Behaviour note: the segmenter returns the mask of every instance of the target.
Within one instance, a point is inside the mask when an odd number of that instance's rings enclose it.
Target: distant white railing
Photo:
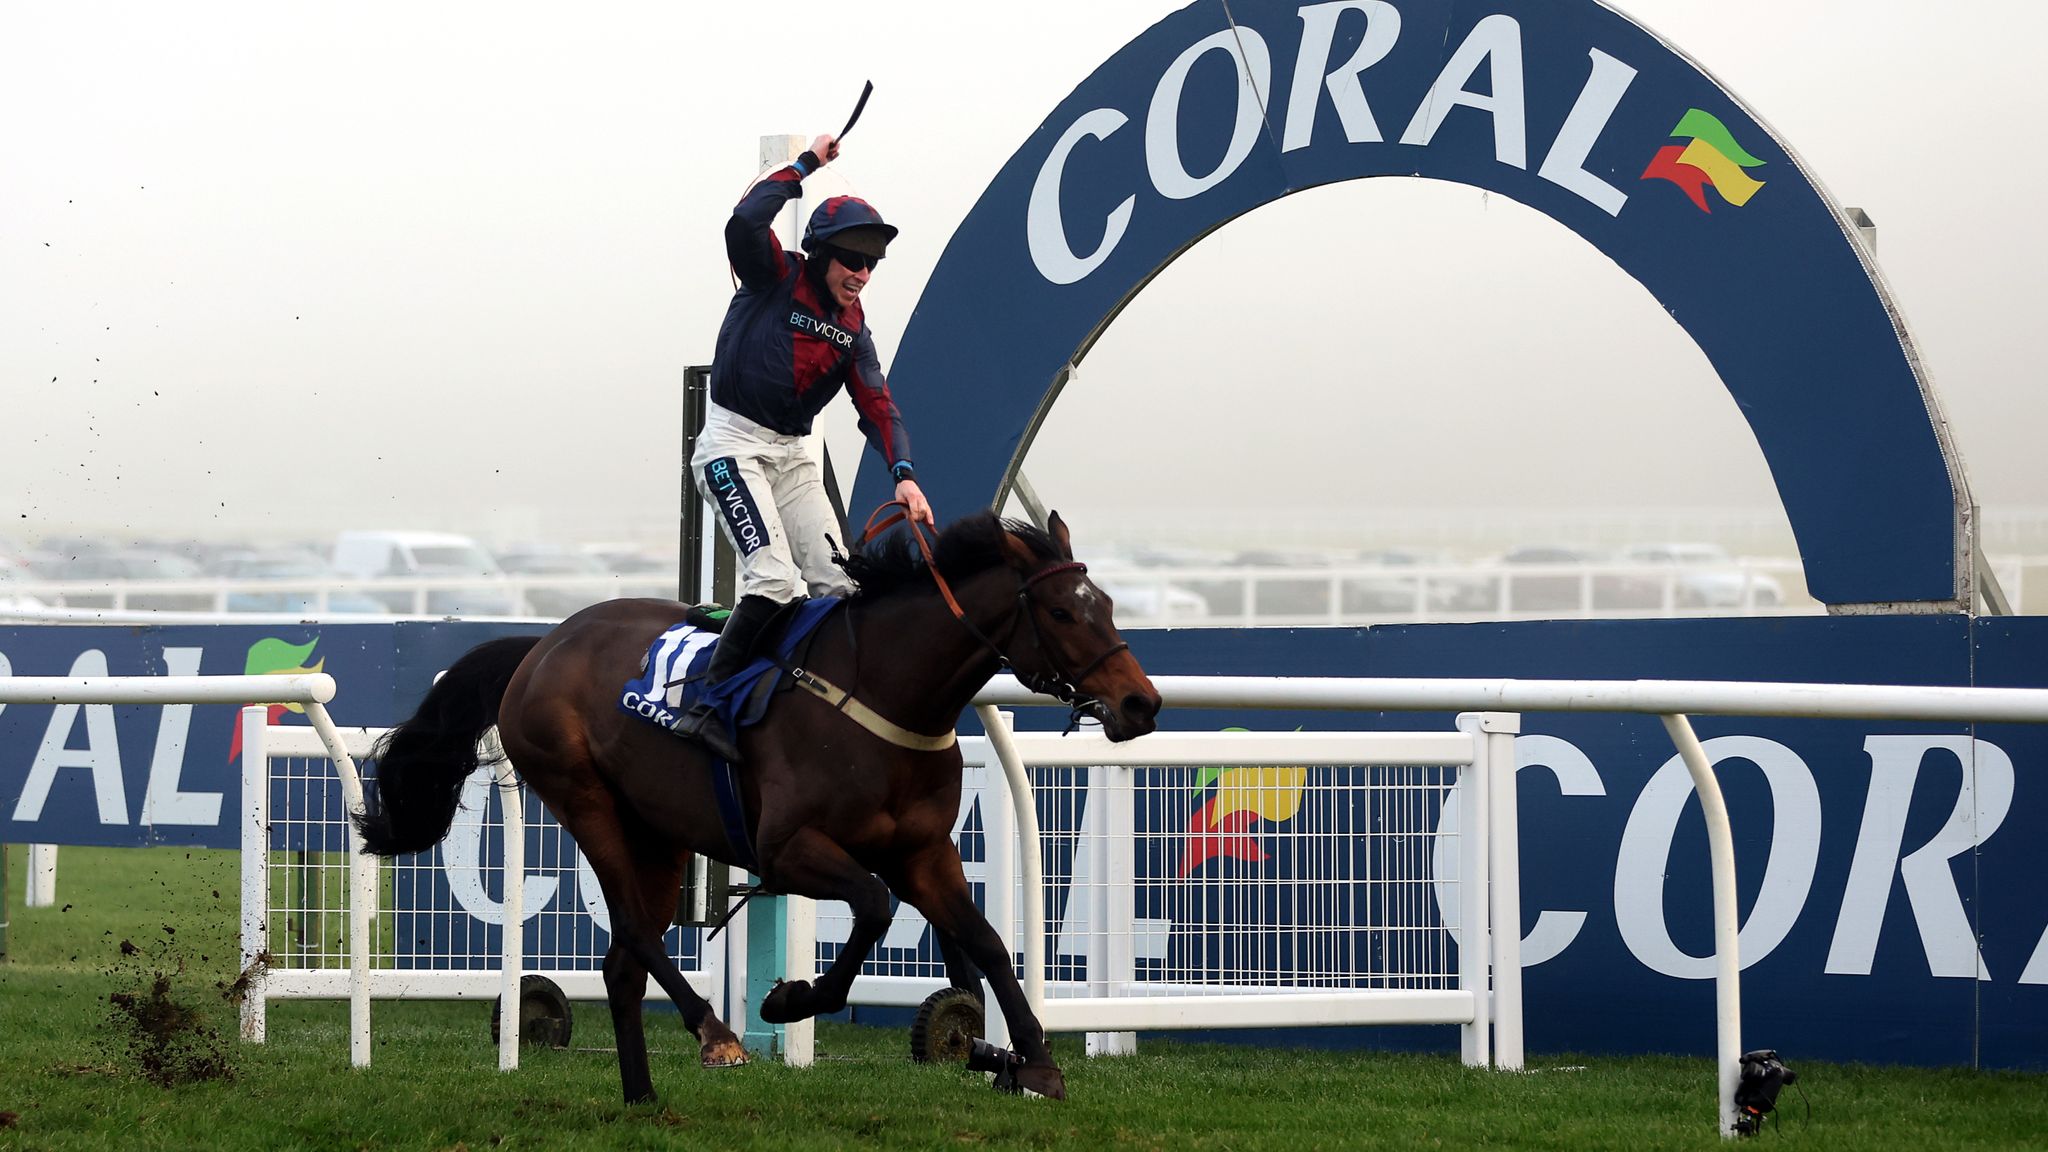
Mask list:
[[[1092,564],[1094,578],[1118,597],[1118,620],[1125,626],[1351,626],[1384,622],[1429,622],[1498,619],[1785,615],[1820,613],[1823,607],[1805,595],[1803,570],[1796,560],[1747,559],[1709,566],[1628,563],[1462,564],[1401,565],[1136,567],[1106,562]]]
[[[573,576],[530,576],[363,579],[232,579],[48,581],[10,580],[0,584],[0,619],[54,618],[70,621],[103,617],[108,613],[228,615],[231,619],[246,613],[360,615],[370,620],[391,615],[438,616],[446,614],[561,617],[574,607],[620,597],[675,594],[677,583],[673,576],[596,574]],[[365,596],[384,607],[367,612],[358,603]],[[478,607],[464,601],[486,601]]]
[[[1513,619],[1771,616],[1818,614],[1825,608],[1805,594],[1803,569],[1796,559],[1747,558],[1711,565],[1622,563],[1281,566],[1138,566],[1114,559],[1091,561],[1094,575],[1118,600],[1118,620],[1123,627],[1304,627]],[[0,621],[181,623],[305,616],[373,620],[395,615],[437,617],[450,615],[560,618],[586,604],[624,596],[674,596],[674,576],[652,574],[357,580],[0,581]],[[2048,556],[1996,555],[1988,560],[2015,612],[2024,612],[2028,575],[2048,581]],[[365,595],[386,606],[377,613],[351,614]]]

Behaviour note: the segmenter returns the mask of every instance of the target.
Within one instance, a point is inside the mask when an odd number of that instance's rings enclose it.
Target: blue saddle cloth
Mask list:
[[[841,600],[837,597],[821,597],[803,601],[782,631],[770,656],[757,656],[741,671],[706,691],[700,679],[719,635],[688,624],[673,625],[654,641],[646,657],[642,674],[627,684],[620,698],[621,710],[672,731],[700,695],[709,699],[732,734],[761,720],[772,695],[772,680],[780,668]],[[759,871],[736,773],[731,763],[713,756],[712,781],[721,822],[737,859],[730,861],[753,871]]]
[[[707,696],[732,733],[758,722],[767,709],[770,692],[753,693],[758,683],[778,670],[778,660],[785,662],[841,599],[828,596],[802,601],[774,646],[773,657],[758,654],[743,670],[705,691],[700,680],[719,635],[684,623],[673,626],[654,641],[645,660],[643,673],[625,686],[620,699],[620,709],[671,731],[700,695]]]

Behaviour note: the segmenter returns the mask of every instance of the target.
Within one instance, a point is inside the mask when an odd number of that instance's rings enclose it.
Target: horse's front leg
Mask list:
[[[1015,1077],[1020,1087],[1047,1097],[1065,1099],[1064,1075],[1051,1058],[1042,1029],[1019,984],[1009,947],[974,904],[957,848],[950,838],[941,837],[909,857],[892,881],[897,893],[923,913],[942,939],[949,935],[985,975],[1008,1024],[1014,1050],[1026,1061]]]
[[[815,981],[791,981],[778,984],[759,1006],[759,1019],[769,1023],[785,1023],[844,1009],[852,981],[874,945],[887,930],[892,919],[887,886],[861,866],[839,844],[814,828],[800,829],[763,861],[762,879],[772,891],[824,900],[839,900],[849,905],[854,921],[848,939],[832,965]]]

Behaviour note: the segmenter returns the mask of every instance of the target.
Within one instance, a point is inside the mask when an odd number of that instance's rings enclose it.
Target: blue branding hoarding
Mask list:
[[[1822,1058],[2014,1066],[2048,1066],[2048,894],[2035,879],[2048,870],[2048,845],[2030,831],[2048,822],[2048,727],[1699,717],[1694,720],[1726,793],[1737,840],[1745,1038]],[[1517,740],[1528,1031],[1535,1050],[1710,1052],[1713,1026],[1712,933],[1705,829],[1685,771],[1656,717],[1530,713]],[[1282,631],[1193,630],[1143,634],[1133,646],[1151,673],[1742,680],[2048,687],[2048,620],[1913,616],[1727,620],[1547,622]],[[1449,717],[1307,713],[1256,715],[1265,727],[1444,727]],[[1161,721],[1177,729],[1254,722],[1250,714],[1175,711],[1169,698]]]
[[[182,844],[224,848],[238,845],[239,745],[237,709],[231,706],[153,706],[0,704],[0,842],[99,845]],[[336,677],[340,690],[328,711],[341,726],[390,724],[401,699],[409,709],[437,673],[467,648],[490,636],[535,627],[452,623],[410,624],[0,628],[0,676],[236,675],[323,671]],[[272,722],[288,723],[290,708],[272,707]]]
[[[1644,286],[1701,347],[1752,427],[1798,539],[1811,592],[1825,603],[1933,602],[1963,608],[1967,579],[1960,534],[1967,494],[1931,388],[1895,309],[1836,206],[1769,127],[1695,63],[1616,11],[1590,0],[1527,4],[1441,0],[1202,0],[1163,19],[1090,74],[1011,158],[952,237],[909,322],[890,379],[921,431],[918,478],[941,507],[984,507],[999,495],[1061,382],[1127,300],[1180,253],[1229,220],[1297,190],[1368,176],[1409,176],[1456,182],[1508,196],[1571,228]],[[880,465],[864,459],[852,506],[869,507],[888,498]],[[1370,373],[1371,349],[1332,348]]]
[[[1736,833],[1743,927],[1745,1036],[1815,1056],[1845,1059],[2048,1066],[2048,843],[2028,831],[2048,823],[2048,730],[2033,726],[1700,717],[1695,722],[1725,786]],[[1517,743],[1530,1044],[1537,1050],[1710,1050],[1712,1021],[1711,924],[1704,824],[1663,729],[1653,717],[1529,714]],[[1132,633],[1134,652],[1154,674],[1725,679],[2048,687],[2048,620],[1905,616],[1503,623],[1294,630],[1181,630]],[[0,711],[0,841],[98,844],[238,845],[239,773],[230,756],[234,709],[10,706]],[[439,668],[506,625],[407,625],[298,632],[257,627],[0,629],[0,659],[18,675],[249,671],[249,653],[304,652],[342,684],[332,710],[342,724],[384,725],[409,711]],[[1218,822],[1220,836],[1261,836],[1269,861],[1228,846],[1185,855],[1190,812],[1162,802],[1138,809],[1147,844],[1181,844],[1183,856],[1140,861],[1153,878],[1218,869],[1282,877],[1289,865],[1282,835],[1320,811],[1316,803],[1256,813],[1263,824]],[[406,909],[463,909],[474,925],[418,924],[423,954],[494,941],[499,879],[483,867],[487,842],[443,844]],[[602,930],[542,913],[590,909],[596,886],[535,846],[526,896],[532,947],[580,950],[583,941],[545,935]],[[1175,709],[1170,698],[1160,720],[1166,728],[1448,728],[1450,716],[1211,712]],[[1169,886],[1148,888],[1139,959],[1187,957]],[[906,916],[884,948],[919,948],[921,924]],[[1040,805],[1048,829],[1077,827],[1083,812]],[[1023,710],[1023,723],[1057,725],[1053,710]],[[1075,868],[1070,841],[1051,866]],[[1056,920],[1079,914],[1052,899]],[[970,805],[962,827],[978,836]]]

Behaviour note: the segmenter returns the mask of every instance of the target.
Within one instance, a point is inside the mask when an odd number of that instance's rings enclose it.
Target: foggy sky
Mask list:
[[[760,5],[68,4],[0,7],[0,517],[0,541],[82,528],[119,533],[323,539],[342,527],[457,528],[491,539],[673,537],[682,367],[707,361],[731,289],[720,228],[755,171],[760,135],[835,131],[867,78],[877,91],[823,191],[855,190],[903,228],[866,296],[885,365],[947,238],[998,169],[1076,83],[1175,5],[1046,0],[1019,6],[837,2]],[[1197,506],[1279,517],[1362,515],[1376,509],[1778,507],[1760,451],[1703,356],[1639,285],[1563,227],[1520,205],[1458,186],[1386,178],[1313,190],[1252,213],[1197,245],[1140,295],[1083,363],[1024,466],[1034,485],[1078,526]],[[1864,207],[1879,225],[1879,257],[1955,430],[1977,501],[1988,510],[2048,507],[2037,439],[2048,417],[2032,346],[2048,254],[2034,218],[2047,99],[2025,63],[2048,30],[2048,7],[1988,0],[1938,9],[1902,0],[1635,0],[1620,7],[1694,57],[1770,124],[1842,203]],[[1277,492],[1218,480],[1250,458],[1283,461]],[[1333,326],[1372,351],[1362,359],[1321,355]],[[842,400],[834,452],[853,450]],[[916,396],[898,390],[915,441]]]

